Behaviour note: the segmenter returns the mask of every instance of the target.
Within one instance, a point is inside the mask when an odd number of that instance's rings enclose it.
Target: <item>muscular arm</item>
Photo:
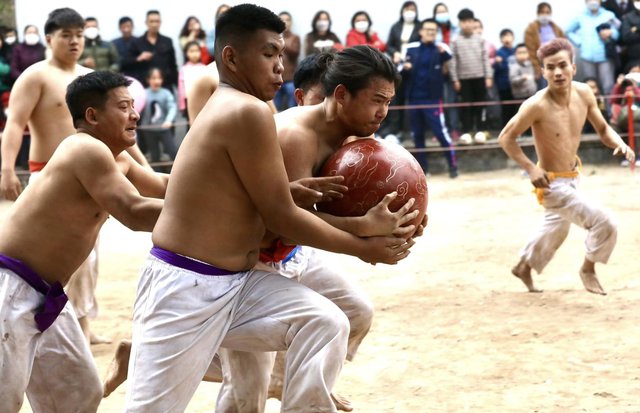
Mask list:
[[[152,169],[146,158],[142,152],[139,148],[139,147],[136,142],[133,146],[127,148],[126,151],[138,164],[150,170]]]
[[[168,181],[169,175],[167,174],[155,172],[150,168],[144,167],[137,162],[127,153],[122,153],[119,157],[119,161],[126,164],[126,171],[125,175],[142,196],[156,198],[164,198]]]
[[[534,97],[529,99],[523,103],[518,112],[507,124],[499,136],[499,143],[510,158],[517,162],[528,174],[533,185],[537,188],[549,187],[549,180],[546,172],[531,161],[522,150],[516,140],[524,132],[537,120],[539,108],[534,99],[536,99],[535,94]]]
[[[105,145],[99,142],[92,142],[83,149],[83,155],[76,157],[78,162],[74,162],[74,173],[83,186],[98,205],[125,225],[135,231],[152,231],[163,205],[163,200],[143,197],[119,169],[111,153]]]
[[[400,258],[395,252],[388,249],[388,243],[402,244],[403,240],[393,239],[364,240],[330,226],[309,212],[295,206],[290,191],[286,172],[284,167],[282,153],[278,144],[273,118],[267,106],[254,107],[243,111],[243,120],[234,132],[235,139],[229,143],[229,154],[240,180],[269,230],[297,243],[312,246],[330,251],[346,253],[360,257],[366,261],[382,261],[391,263],[395,262]],[[368,241],[387,245],[383,248],[388,257],[383,257],[379,248],[375,253],[368,245]],[[255,151],[256,146],[261,151]],[[405,256],[406,251],[400,253]]]
[[[15,162],[23,140],[24,131],[37,103],[40,100],[42,91],[42,84],[36,75],[33,71],[29,71],[28,73],[20,77],[16,82],[12,90],[9,103],[10,111],[2,137],[1,146],[1,162],[2,166],[1,187],[3,194],[6,199],[15,200],[23,189],[15,173]]]

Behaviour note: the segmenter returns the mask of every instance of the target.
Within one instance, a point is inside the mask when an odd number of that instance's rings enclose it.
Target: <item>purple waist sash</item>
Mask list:
[[[51,326],[67,303],[68,299],[60,282],[50,285],[31,269],[19,260],[0,254],[0,266],[7,268],[13,272],[21,278],[35,290],[45,296],[45,300],[41,309],[36,313],[34,317],[38,330],[43,332]]]
[[[149,251],[153,256],[169,264],[180,268],[198,273],[204,275],[208,275],[217,276],[237,274],[240,271],[230,271],[218,268],[209,264],[181,255],[172,252],[155,246]]]

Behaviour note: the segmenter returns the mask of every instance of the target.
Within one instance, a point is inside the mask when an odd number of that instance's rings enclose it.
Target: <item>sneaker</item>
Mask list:
[[[454,179],[458,177],[458,172],[457,168],[453,168],[449,169],[449,177],[452,179]]]
[[[623,159],[620,164],[623,167],[628,167],[630,164],[628,160],[627,159]]]
[[[473,143],[473,139],[469,133],[465,133],[460,136],[459,141],[460,145],[470,145]]]
[[[477,132],[474,136],[474,142],[477,144],[482,144],[486,143],[487,137],[486,133],[479,131],[481,132]]]

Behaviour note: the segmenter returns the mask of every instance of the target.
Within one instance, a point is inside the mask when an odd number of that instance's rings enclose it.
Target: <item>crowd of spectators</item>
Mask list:
[[[375,9],[356,11],[352,16],[349,31],[342,36],[332,30],[332,15],[326,10],[318,10],[310,21],[310,32],[302,34],[292,32],[293,15],[284,10],[278,15],[286,22],[283,85],[273,102],[279,111],[295,105],[293,75],[301,57],[324,51],[365,44],[386,52],[396,65],[402,80],[391,106],[413,105],[431,106],[430,110],[391,110],[378,133],[382,137],[423,148],[428,133],[444,147],[452,176],[456,175],[454,144],[482,144],[496,134],[516,112],[520,102],[546,86],[535,51],[543,44],[557,37],[566,37],[576,46],[577,81],[590,81],[601,100],[603,112],[616,128],[624,130],[629,115],[621,109],[625,100],[617,95],[628,93],[637,94],[640,65],[640,0],[576,0],[576,16],[563,28],[554,21],[552,4],[542,1],[532,13],[532,20],[522,34],[523,43],[514,44],[516,36],[510,27],[501,28],[499,39],[488,39],[484,34],[482,21],[469,6],[452,12],[445,2],[436,3],[426,17],[419,13],[418,3],[410,0],[400,6],[398,18],[385,35],[375,29]],[[161,33],[161,13],[157,10],[149,10],[145,18],[146,31],[140,36],[134,36],[134,20],[124,15],[118,22],[121,37],[110,40],[101,38],[98,18],[86,16],[84,51],[79,61],[82,65],[99,70],[119,71],[139,81],[151,97],[158,96],[148,82],[151,70],[157,70],[162,78],[162,87],[173,93],[179,117],[186,109],[185,87],[213,58],[215,27],[206,33],[198,16],[187,16],[180,32],[173,34]],[[0,92],[5,110],[13,81],[30,65],[46,57],[46,47],[35,25],[27,25],[19,37],[16,28],[1,28],[0,33]],[[167,134],[163,132],[161,141],[165,142],[159,150],[171,157],[175,151],[166,144]],[[229,5],[221,4],[215,12],[215,18],[228,9]],[[172,133],[174,129],[166,120],[158,124]],[[150,158],[160,159],[156,145]],[[426,158],[418,156],[426,171]]]

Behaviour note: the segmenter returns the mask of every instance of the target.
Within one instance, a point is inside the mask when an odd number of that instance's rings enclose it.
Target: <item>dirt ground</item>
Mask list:
[[[535,281],[545,292],[531,295],[509,271],[517,259],[518,253],[541,219],[542,211],[530,190],[529,181],[516,170],[461,175],[455,182],[443,176],[430,177],[429,227],[408,258],[396,266],[371,266],[342,255],[334,259],[365,288],[377,307],[374,325],[355,360],[345,366],[335,391],[351,399],[358,412],[592,412],[623,413],[640,412],[640,270],[638,251],[640,247],[639,176],[617,166],[585,166],[582,191],[614,213],[619,223],[618,245],[608,265],[598,267],[602,284],[609,294],[603,298],[584,291],[577,272],[583,258],[584,231],[575,226],[552,262]],[[102,311],[93,324],[94,330],[117,340],[130,337],[130,321],[139,269],[151,244],[147,234],[134,234],[110,219],[102,233],[98,295]],[[213,412],[218,384],[201,384],[187,412]],[[124,385],[102,403],[100,412],[121,412],[124,402]],[[100,370],[103,375],[116,345],[92,346]],[[267,413],[279,412],[279,402],[270,399]]]

